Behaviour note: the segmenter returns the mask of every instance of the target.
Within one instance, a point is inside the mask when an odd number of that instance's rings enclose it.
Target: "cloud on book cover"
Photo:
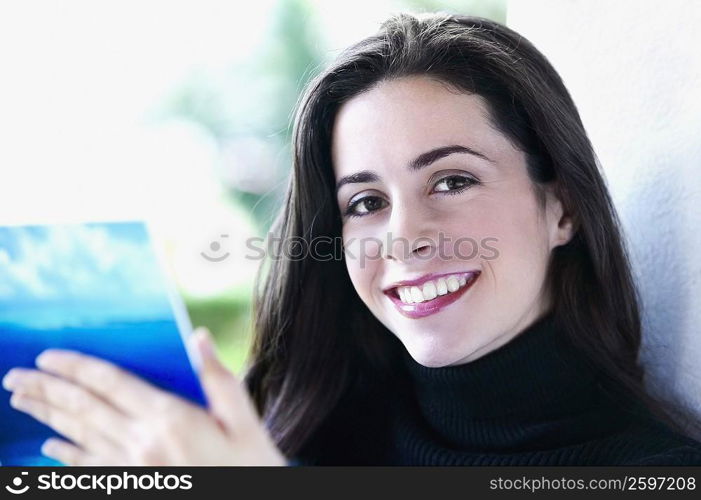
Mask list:
[[[36,327],[49,328],[59,326],[82,326],[113,321],[134,321],[168,315],[169,303],[163,287],[163,280],[144,225],[137,222],[40,226],[0,227],[0,321]]]

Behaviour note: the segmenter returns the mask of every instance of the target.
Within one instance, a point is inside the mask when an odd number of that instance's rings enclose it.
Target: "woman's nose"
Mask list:
[[[417,207],[409,207],[403,205],[393,207],[386,229],[382,243],[382,258],[391,260],[406,261],[428,255],[430,251],[436,247],[435,235],[436,231],[436,221],[427,210]]]

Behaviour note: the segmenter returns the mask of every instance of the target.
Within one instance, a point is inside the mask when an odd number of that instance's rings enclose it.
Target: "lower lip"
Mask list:
[[[479,277],[479,272],[476,276],[472,277],[470,282],[455,292],[449,293],[445,295],[439,296],[429,301],[419,303],[407,304],[403,302],[392,293],[386,294],[394,304],[400,313],[412,319],[416,319],[437,313],[457,300],[472,287]]]

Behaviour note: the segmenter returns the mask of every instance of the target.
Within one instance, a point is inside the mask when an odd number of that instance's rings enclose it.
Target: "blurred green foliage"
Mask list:
[[[250,296],[239,293],[230,293],[232,294],[206,299],[186,298],[186,307],[190,316],[193,326],[206,326],[213,334],[216,342],[219,355],[225,364],[236,373],[240,373],[244,366],[251,336]]]
[[[476,16],[483,17],[502,23],[506,23],[506,0],[402,0],[407,10],[417,12],[431,12],[440,11],[450,13]]]

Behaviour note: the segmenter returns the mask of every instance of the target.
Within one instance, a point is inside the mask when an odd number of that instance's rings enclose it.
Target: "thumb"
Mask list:
[[[224,366],[217,356],[211,334],[205,327],[199,327],[193,334],[193,339],[197,351],[201,358],[200,381],[208,402],[210,412],[229,433],[238,434],[252,428],[248,426],[258,421],[257,413],[242,381]]]

